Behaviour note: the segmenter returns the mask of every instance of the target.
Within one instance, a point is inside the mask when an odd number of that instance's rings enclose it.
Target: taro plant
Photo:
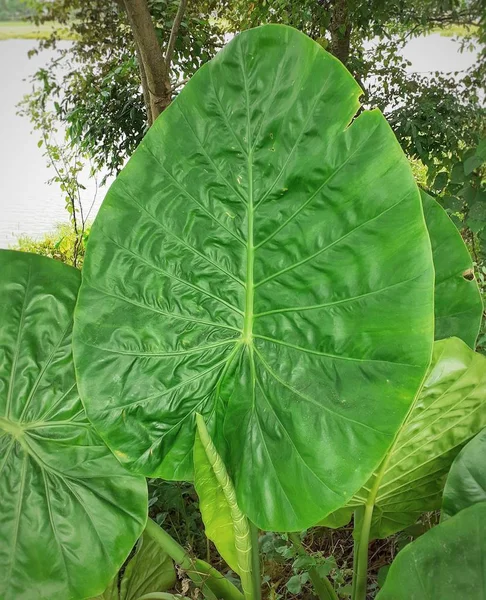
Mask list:
[[[447,472],[462,446],[486,425],[486,359],[473,351],[483,309],[468,252],[447,214],[431,197],[419,192],[404,155],[380,111],[359,111],[360,89],[343,66],[309,38],[288,27],[269,25],[237,35],[213,61],[201,68],[151,129],[111,188],[91,231],[75,315],[73,347],[78,387],[88,419],[85,428],[102,439],[131,476],[195,481],[206,532],[228,565],[240,576],[242,592],[205,562],[194,558],[149,518],[142,541],[149,538],[188,574],[207,599],[258,600],[261,594],[258,530],[288,532],[304,563],[298,532],[313,525],[337,527],[354,517],[355,541],[353,600],[366,598],[368,542],[410,526],[422,512],[439,508]],[[322,570],[309,568],[308,574],[320,599],[335,600],[338,596]],[[123,598],[123,582],[131,563],[117,585],[112,582],[115,564],[105,572],[106,598]],[[141,598],[168,598],[168,590],[151,590]],[[118,567],[135,540],[138,530],[115,561]],[[381,594],[391,585],[399,568],[393,565]],[[104,524],[104,533],[117,540],[118,530]],[[81,599],[86,590],[73,589],[70,598]],[[17,314],[19,302],[9,296],[6,300]],[[5,278],[5,290],[12,290],[11,276]]]
[[[0,599],[12,600],[85,598],[103,591],[122,564],[142,531],[146,520],[147,491],[144,479],[129,473],[119,464],[88,422],[77,391],[71,345],[73,312],[80,281],[80,271],[50,259],[31,254],[0,250],[0,484],[2,503],[0,526]]]
[[[0,521],[0,599],[5,600],[76,600],[95,596],[103,600],[142,600],[173,597],[163,591],[172,587],[175,577],[173,562],[177,563],[211,600],[217,597],[239,600],[242,595],[235,587],[203,561],[193,561],[185,551],[150,519],[132,557],[120,579],[118,573],[147,522],[147,488],[144,478],[131,474],[120,465],[89,423],[77,391],[71,345],[73,313],[80,282],[80,271],[48,258],[21,252],[0,250],[0,329],[1,349],[0,376],[0,488],[2,495],[2,517]]]
[[[76,315],[74,350],[80,389],[91,422],[124,466],[140,474],[168,479],[192,479],[195,414],[200,413],[231,477],[240,509],[258,528],[283,531],[304,529],[345,504],[370,476],[391,443],[427,370],[432,350],[434,320],[432,255],[419,195],[408,162],[380,111],[363,111],[358,117],[360,89],[346,69],[311,39],[291,28],[272,25],[242,33],[196,74],[147,135],[109,191],[91,232]]]

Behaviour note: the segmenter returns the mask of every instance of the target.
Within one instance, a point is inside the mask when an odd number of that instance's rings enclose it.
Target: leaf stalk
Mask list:
[[[183,569],[194,583],[197,586],[201,589],[208,600],[224,599],[225,600],[243,600],[243,595],[234,585],[215,569],[205,562],[199,559],[193,559],[185,549],[179,544],[165,531],[151,519],[149,517],[145,530],[152,540],[158,543],[161,547],[172,559],[178,565]]]

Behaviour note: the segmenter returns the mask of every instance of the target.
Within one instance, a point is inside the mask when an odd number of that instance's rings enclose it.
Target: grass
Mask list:
[[[49,38],[53,31],[60,27],[58,23],[52,22],[39,25],[26,21],[0,21],[0,40],[17,39],[45,39]],[[63,39],[70,39],[70,38],[66,30],[62,36]]]

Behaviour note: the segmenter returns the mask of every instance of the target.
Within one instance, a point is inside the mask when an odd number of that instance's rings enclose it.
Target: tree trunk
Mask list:
[[[151,120],[155,120],[171,102],[171,86],[169,76],[169,72],[163,52],[159,44],[148,6],[147,0],[123,0],[125,9],[127,14],[141,62],[140,66],[144,96],[150,98],[150,104],[147,108],[147,114]],[[145,86],[144,78],[145,73]]]
[[[345,66],[349,59],[350,52],[351,26],[349,22],[349,13],[348,0],[334,0],[332,14],[329,27],[331,36],[331,41],[329,49],[331,53],[336,56]]]

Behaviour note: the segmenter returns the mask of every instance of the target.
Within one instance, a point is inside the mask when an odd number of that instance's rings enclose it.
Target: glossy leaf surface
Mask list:
[[[484,429],[464,447],[454,461],[448,475],[444,490],[441,517],[442,521],[475,503],[486,502],[486,429]]]
[[[76,389],[71,348],[72,315],[80,281],[79,271],[53,260],[30,254],[0,250],[0,495],[1,499],[0,536],[0,599],[5,600],[77,600],[102,592],[119,569],[143,529],[147,510],[146,482],[123,469],[89,424]]]
[[[248,580],[251,572],[251,539],[248,521],[239,508],[237,503],[234,489],[223,462],[217,452],[209,435],[202,416],[198,414],[196,418],[197,427],[195,439],[194,454],[195,488],[199,498],[199,506],[205,527],[207,537],[212,540],[221,555],[234,572],[240,575],[243,584]]]
[[[353,499],[348,507],[348,521],[355,507],[366,503],[370,496],[377,490],[370,538],[384,538],[414,523],[423,512],[440,508],[443,489],[448,472],[454,459],[463,445],[486,425],[486,357],[474,352],[463,342],[456,338],[435,342],[433,360],[422,390],[390,449],[383,466],[383,470],[374,475]],[[334,527],[333,519],[329,518],[320,523],[328,527]],[[340,527],[346,521],[341,510],[338,514]]]
[[[429,363],[433,333],[433,282],[432,259],[419,196],[409,165],[386,121],[378,111],[364,112],[354,121],[360,89],[341,64],[312,40],[289,27],[270,25],[242,33],[197,73],[153,126],[108,193],[91,233],[75,324],[75,357],[83,400],[98,431],[123,463],[139,473],[171,479],[192,479],[195,412],[201,413],[235,486],[239,507],[261,529],[300,530],[344,504],[372,473],[404,417]]]
[[[486,594],[486,503],[482,502],[462,511],[452,518],[432,529],[407,546],[397,555],[388,572],[383,588],[377,595],[377,600],[484,600]]]
[[[472,258],[458,230],[445,211],[431,196],[421,191],[424,214],[431,241],[435,272],[435,339],[439,340],[454,336],[461,339],[474,349],[481,322],[483,309],[481,296],[474,275]]]

